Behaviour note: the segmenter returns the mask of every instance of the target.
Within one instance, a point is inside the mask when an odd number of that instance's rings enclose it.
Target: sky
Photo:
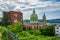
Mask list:
[[[46,19],[60,19],[60,0],[0,0],[0,17],[4,17],[3,16],[2,12],[5,11],[19,11],[23,13],[23,19],[30,19],[31,14],[32,14],[34,9],[35,9],[37,16],[38,14],[38,19],[42,19],[43,14],[45,13],[46,17]]]

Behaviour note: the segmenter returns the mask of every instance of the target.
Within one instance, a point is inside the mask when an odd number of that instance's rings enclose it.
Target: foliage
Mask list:
[[[21,31],[22,31],[22,23],[20,22],[15,23],[12,27],[11,25],[8,26],[8,30],[12,31],[13,33],[17,33]]]
[[[41,34],[47,36],[54,36],[55,35],[54,28],[53,26],[47,26],[49,27],[41,28],[40,30]]]
[[[20,39],[18,40],[60,40],[60,38],[58,38],[54,36],[46,36],[40,35],[40,34],[39,30],[28,30],[26,31],[21,31],[17,33],[16,32],[16,36]],[[7,40],[9,40],[8,37],[7,38],[4,34],[2,39]],[[11,27],[11,26],[10,25],[10,27]]]
[[[1,35],[1,39],[6,40],[7,40],[9,39],[5,36],[7,35],[2,34],[6,31],[4,30],[8,30],[4,27],[1,27],[0,30]]]
[[[54,37],[54,38],[49,39],[51,40],[60,40],[60,38]]]
[[[27,32],[23,31],[16,34],[18,35],[16,36],[21,37],[27,37],[25,36],[29,37],[31,34],[30,33],[26,31]]]
[[[3,22],[0,22],[0,26],[1,24]]]
[[[4,33],[5,30],[8,30],[4,27],[1,27],[0,30],[1,33]]]
[[[5,33],[1,33],[4,35],[2,35],[2,39],[5,40],[9,40],[9,37],[8,39],[7,35],[4,34]]]
[[[10,21],[10,17],[8,13],[4,13],[4,16],[3,16],[1,25],[4,26],[6,26],[10,24],[11,22]]]
[[[39,34],[40,36],[40,31],[38,30],[29,30],[28,32],[32,35],[38,36]]]
[[[21,40],[60,40],[60,39],[54,36],[48,36],[40,35],[39,32],[37,32],[39,35],[36,35],[32,33],[32,34],[29,33],[33,31],[31,30],[27,31],[24,31],[17,33],[17,37]],[[34,31],[39,31],[37,30],[32,30]]]
[[[14,25],[15,29],[19,32],[22,31],[22,23],[20,21],[18,22]]]
[[[22,24],[19,22],[17,22],[14,26],[8,25],[7,29],[13,32],[14,33],[16,33],[16,35],[19,39],[20,40],[60,40],[60,38],[58,38],[54,36],[53,37],[54,34],[54,30],[53,32],[54,28],[53,26],[49,26],[45,28],[43,28],[39,30],[31,30],[23,31],[22,28]],[[3,35],[2,38],[4,40],[9,40],[8,37],[5,36],[7,35]],[[4,27],[2,27],[2,30],[6,30],[6,28]],[[0,30],[2,33],[1,29]],[[45,36],[46,34],[47,36]],[[44,35],[41,35],[42,34]],[[49,34],[50,35],[48,35],[48,34]]]

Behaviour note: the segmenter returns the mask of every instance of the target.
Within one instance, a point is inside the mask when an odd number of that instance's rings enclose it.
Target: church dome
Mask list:
[[[36,13],[35,14],[35,10],[33,10],[33,12],[31,16],[30,17],[30,22],[38,22],[38,17]]]

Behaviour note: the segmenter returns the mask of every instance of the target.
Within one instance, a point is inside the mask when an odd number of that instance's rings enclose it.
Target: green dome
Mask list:
[[[30,22],[38,22],[38,17],[36,13],[35,15],[35,10],[33,10],[33,12],[31,16],[30,17]]]

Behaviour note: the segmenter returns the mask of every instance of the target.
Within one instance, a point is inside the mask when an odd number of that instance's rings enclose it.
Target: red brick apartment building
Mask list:
[[[12,25],[17,22],[19,21],[23,23],[23,13],[14,11],[11,11],[7,12],[3,12],[3,17],[4,17],[8,19],[6,20],[10,20],[10,21]],[[8,17],[9,18],[7,18],[7,17]]]

